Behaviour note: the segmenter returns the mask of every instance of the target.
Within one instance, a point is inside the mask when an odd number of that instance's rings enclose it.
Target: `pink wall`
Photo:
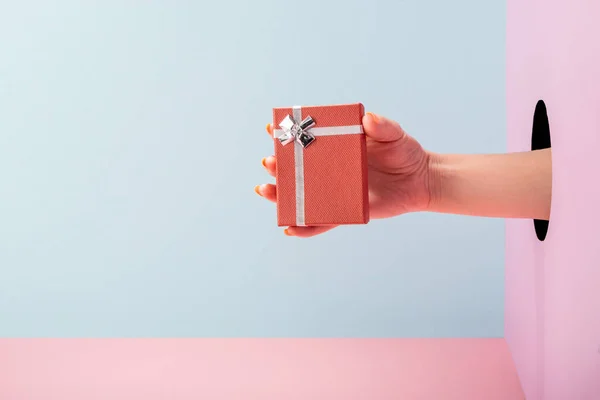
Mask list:
[[[504,339],[47,339],[0,339],[0,399],[14,400],[175,399],[256,399],[267,400],[320,399],[333,400],[372,399],[467,400],[471,399],[504,400],[523,399],[523,395]]]
[[[531,221],[508,221],[506,235],[506,301],[505,334],[528,400],[600,399],[600,190],[598,186],[600,171],[600,0],[508,0],[507,27],[507,61],[508,151],[529,150],[534,107],[538,99],[543,99],[547,105],[551,132],[553,159],[553,200],[550,227],[547,238],[543,243],[537,241]]]

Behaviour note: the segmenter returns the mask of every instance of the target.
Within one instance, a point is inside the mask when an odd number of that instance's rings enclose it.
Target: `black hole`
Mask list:
[[[539,100],[536,105],[533,121],[531,145],[531,151],[551,148],[551,144],[550,131],[546,105],[543,100]],[[545,240],[549,226],[549,221],[534,219],[534,227],[537,238],[541,241]]]

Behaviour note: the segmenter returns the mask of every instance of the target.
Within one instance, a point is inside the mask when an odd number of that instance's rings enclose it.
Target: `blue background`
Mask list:
[[[0,336],[237,337],[267,336],[376,337],[503,336],[503,221],[422,213],[335,230],[313,240],[288,239],[276,225],[274,206],[255,195],[253,185],[270,181],[259,161],[274,150],[264,130],[273,106],[361,102],[370,110],[397,120],[430,151],[468,153],[505,151],[504,43],[505,1],[289,1],[261,0],[209,2],[58,2],[5,2],[0,11]]]

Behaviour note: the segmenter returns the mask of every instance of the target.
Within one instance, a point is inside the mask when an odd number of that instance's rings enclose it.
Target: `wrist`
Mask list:
[[[450,178],[452,174],[452,169],[449,157],[445,155],[436,153],[428,152],[428,179],[429,201],[428,208],[424,211],[435,212],[445,212],[445,200],[448,196]]]

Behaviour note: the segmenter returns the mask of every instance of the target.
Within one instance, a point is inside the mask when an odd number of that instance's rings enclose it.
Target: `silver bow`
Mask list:
[[[312,117],[308,116],[302,121],[298,123],[289,114],[279,123],[280,127],[283,131],[283,134],[277,138],[283,146],[296,140],[304,149],[315,140],[315,136],[308,131],[312,127],[316,124]]]

